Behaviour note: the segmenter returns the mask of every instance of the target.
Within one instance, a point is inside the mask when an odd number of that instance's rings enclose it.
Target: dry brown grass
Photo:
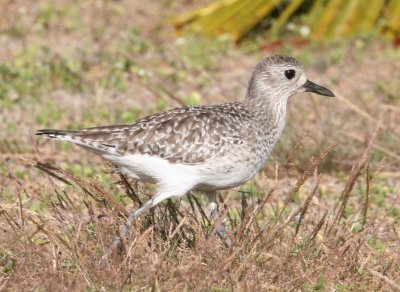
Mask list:
[[[156,208],[137,222],[125,244],[122,253],[114,255],[109,261],[99,267],[98,263],[104,250],[110,245],[126,215],[125,207],[102,190],[102,184],[94,180],[83,180],[54,165],[35,164],[44,172],[51,187],[25,188],[23,182],[12,176],[11,169],[8,176],[28,198],[41,201],[46,206],[45,211],[26,210],[22,201],[2,207],[0,220],[4,236],[0,246],[3,289],[32,289],[59,290],[107,289],[218,290],[323,290],[329,288],[352,290],[384,290],[399,289],[398,281],[400,275],[398,249],[399,236],[396,225],[379,212],[369,209],[369,194],[375,170],[365,169],[369,153],[377,134],[378,128],[370,137],[364,151],[350,173],[337,201],[321,202],[327,199],[319,192],[321,176],[317,168],[334,146],[309,163],[306,171],[300,176],[292,189],[278,198],[276,188],[261,194],[249,203],[245,198],[239,207],[228,209],[230,221],[226,222],[235,245],[229,250],[215,234],[202,209],[192,195],[177,205],[170,201]],[[362,202],[352,202],[351,195],[356,182],[364,176],[367,197]],[[132,198],[132,206],[141,203],[133,193],[144,193],[140,188],[125,183],[126,195]],[[349,204],[359,204],[359,211],[347,217],[344,211]],[[293,198],[303,188],[305,197],[295,203]],[[376,245],[370,241],[380,241],[385,246]]]
[[[242,99],[248,77],[258,59],[269,53],[249,48],[248,43],[236,49],[225,40],[206,41],[195,38],[175,39],[163,13],[170,15],[188,5],[186,1],[84,1],[71,5],[70,0],[51,1],[36,1],[27,6],[25,1],[8,1],[0,3],[0,242],[0,290],[217,290],[398,290],[400,285],[400,262],[399,218],[400,212],[399,131],[400,115],[399,84],[400,76],[399,53],[380,40],[357,39],[348,42],[311,45],[302,49],[283,47],[274,52],[291,54],[304,61],[310,79],[326,85],[339,95],[338,99],[326,99],[305,94],[290,100],[287,127],[264,172],[240,189],[248,193],[244,199],[235,189],[221,193],[220,207],[223,211],[219,220],[224,220],[235,246],[228,250],[216,235],[201,196],[193,194],[178,202],[169,200],[137,221],[125,243],[123,252],[104,266],[97,266],[98,261],[117,233],[127,213],[151,195],[151,187],[127,181],[97,157],[69,145],[34,139],[33,132],[42,127],[70,128],[127,122],[149,113],[185,103],[212,103]],[[380,122],[380,131],[374,132]]]

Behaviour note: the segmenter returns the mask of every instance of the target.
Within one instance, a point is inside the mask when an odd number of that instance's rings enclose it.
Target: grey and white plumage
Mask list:
[[[328,96],[334,96],[329,90],[307,80],[303,66],[294,58],[286,56],[271,56],[258,63],[250,79],[245,101],[205,106],[191,106],[169,110],[143,118],[129,125],[99,127],[76,130],[39,130],[36,134],[74,143],[96,153],[115,164],[120,171],[138,180],[155,183],[158,188],[153,198],[141,208],[131,214],[125,227],[121,233],[125,234],[132,221],[149,208],[167,198],[183,196],[191,190],[199,190],[207,192],[215,211],[215,191],[234,187],[242,184],[253,177],[263,166],[283,130],[285,123],[286,109],[288,98],[297,93],[309,91]],[[113,244],[118,246],[120,238]]]

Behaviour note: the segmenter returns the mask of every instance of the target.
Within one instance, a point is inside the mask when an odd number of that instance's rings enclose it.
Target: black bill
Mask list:
[[[327,96],[333,97],[335,96],[331,91],[326,88],[319,85],[309,80],[307,80],[303,87],[304,87],[306,92],[311,92],[322,95]]]

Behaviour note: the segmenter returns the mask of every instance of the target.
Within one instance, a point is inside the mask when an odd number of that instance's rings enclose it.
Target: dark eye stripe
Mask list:
[[[286,78],[290,80],[290,79],[294,78],[296,73],[295,70],[291,69],[290,70],[286,70],[284,73]]]

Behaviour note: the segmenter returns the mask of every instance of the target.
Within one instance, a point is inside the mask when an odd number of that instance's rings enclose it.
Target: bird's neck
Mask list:
[[[253,93],[249,95],[248,91],[245,102],[246,107],[254,116],[255,121],[259,122],[270,128],[283,128],[285,123],[287,102],[287,98],[280,96],[274,95],[270,93],[260,94],[261,93],[255,94]]]
[[[278,140],[285,126],[286,110],[287,101],[278,96],[270,96],[267,98],[260,96],[256,96],[252,95],[251,97],[247,96],[245,103],[246,108],[252,113],[253,117],[252,126],[256,135],[259,144],[263,146],[259,148],[263,163],[269,156],[274,146]]]

